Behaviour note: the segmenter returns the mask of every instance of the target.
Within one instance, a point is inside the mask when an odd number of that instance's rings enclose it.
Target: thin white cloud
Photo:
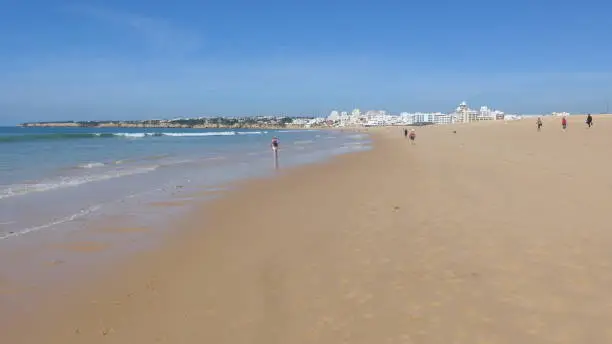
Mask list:
[[[159,52],[178,54],[184,54],[192,52],[200,48],[201,42],[201,36],[192,31],[178,27],[169,20],[158,18],[106,8],[87,5],[77,5],[68,8],[70,12],[78,14],[105,24],[132,31],[138,34],[148,46]]]

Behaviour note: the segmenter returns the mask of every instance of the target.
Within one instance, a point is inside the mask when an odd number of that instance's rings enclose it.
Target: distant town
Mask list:
[[[483,106],[478,110],[472,109],[465,102],[461,102],[455,110],[449,113],[418,113],[403,112],[395,115],[383,110],[372,110],[363,112],[359,109],[355,109],[350,112],[333,110],[327,117],[256,116],[252,117],[207,117],[141,120],[127,121],[73,121],[39,122],[24,123],[19,125],[25,127],[110,127],[141,128],[250,128],[254,129],[267,128],[303,128],[397,126],[437,125],[457,123],[468,123],[478,121],[505,120],[516,120],[521,119],[523,115],[509,114]],[[566,113],[552,113],[552,115],[570,115]]]

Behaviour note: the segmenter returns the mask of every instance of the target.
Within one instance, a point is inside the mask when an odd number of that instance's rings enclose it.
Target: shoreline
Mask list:
[[[571,120],[568,132],[561,131],[556,119],[546,119],[542,133],[536,133],[534,122],[526,121],[469,126],[428,127],[417,130],[417,146],[411,146],[395,129],[371,129],[375,148],[369,151],[345,154],[324,163],[298,167],[276,177],[242,182],[219,198],[173,224],[182,234],[169,236],[161,247],[144,252],[126,262],[118,271],[104,271],[88,287],[49,302],[47,311],[37,313],[29,324],[17,324],[3,331],[11,342],[20,343],[155,343],[340,343],[446,343],[456,341],[471,343],[484,340],[489,343],[608,342],[612,337],[606,326],[612,319],[608,294],[612,283],[609,247],[612,243],[608,222],[609,191],[603,186],[612,170],[607,160],[612,121],[600,119],[592,129],[585,129],[581,119]]]
[[[73,265],[53,279],[69,277],[71,285],[62,286],[57,283],[50,284],[51,290],[43,291],[40,287],[21,283],[9,283],[0,272],[0,331],[14,336],[18,343],[38,342],[42,340],[49,342],[48,333],[52,333],[63,338],[59,343],[70,342],[73,333],[66,331],[67,325],[60,331],[55,330],[63,321],[46,325],[58,308],[68,308],[76,314],[87,312],[91,305],[88,300],[96,299],[103,295],[113,295],[113,299],[121,298],[122,291],[118,293],[109,293],[107,281],[113,279],[128,281],[130,285],[139,285],[143,275],[155,275],[155,267],[160,259],[156,257],[161,251],[165,258],[182,259],[185,247],[194,235],[198,237],[202,233],[194,233],[193,222],[194,214],[209,209],[225,199],[234,197],[254,185],[263,185],[304,170],[316,169],[329,164],[336,164],[336,160],[368,152],[366,150],[335,155],[321,161],[286,167],[272,174],[236,180],[211,189],[212,191],[195,191],[183,196],[190,196],[191,200],[185,201],[152,203],[150,206],[170,210],[181,203],[183,216],[175,218],[166,225],[180,228],[172,231],[155,229],[149,226],[141,227],[124,226],[111,222],[106,225],[87,229],[59,240],[51,240],[53,234],[42,234],[43,241],[37,241],[25,254],[40,250],[47,250],[47,255],[43,254],[44,259],[38,259],[43,269],[56,269],[81,256],[85,261],[95,265],[97,271],[89,272],[82,267]],[[117,249],[118,244],[117,240],[128,239],[128,243],[138,239],[138,235],[155,235],[154,241],[141,237],[149,242],[145,247],[128,252],[126,247],[120,248],[119,257],[112,253],[103,264],[95,263],[100,257],[86,257],[90,255],[109,255],[109,250]],[[38,319],[36,327],[50,331],[43,336],[29,334],[33,319]],[[61,258],[49,260],[49,247],[60,251],[54,255]],[[84,276],[73,276],[79,269]],[[210,194],[214,195],[212,199],[204,200]],[[107,287],[101,289],[97,286],[101,283]],[[77,321],[77,315],[67,322]],[[119,288],[123,290],[126,284],[119,284]],[[33,290],[37,294],[35,298],[31,298]],[[116,237],[103,239],[108,234]],[[56,300],[49,300],[49,295],[53,295]],[[97,329],[89,334],[96,336]]]
[[[152,137],[112,132],[100,141],[94,133],[76,141],[70,136],[46,141],[36,137],[29,141],[25,140],[22,151],[19,146],[12,156],[19,161],[1,177],[5,177],[5,184],[0,187],[0,216],[6,224],[0,226],[0,240],[34,231],[45,230],[49,227],[65,227],[77,222],[82,223],[98,214],[107,213],[118,216],[141,204],[162,201],[169,197],[179,197],[190,189],[215,187],[218,183],[272,173],[273,165],[268,154],[270,134],[258,132],[253,135],[235,136],[231,135],[185,134]],[[359,139],[350,132],[330,131],[301,131],[277,134],[284,141],[282,163],[285,167],[303,164],[327,158],[333,155],[368,147],[366,135]],[[36,153],[29,159],[21,159],[31,146],[39,146],[46,150],[48,141],[55,157],[45,157],[45,164],[36,164]],[[34,207],[35,213],[26,210]],[[64,159],[63,152],[69,153]],[[64,201],[55,202],[59,197]]]
[[[18,232],[11,233],[4,238],[0,236],[0,247],[5,248],[0,255],[0,331],[8,331],[27,319],[35,316],[32,311],[45,308],[35,303],[45,304],[50,294],[65,301],[66,293],[77,294],[84,290],[93,288],[98,282],[108,279],[114,269],[150,251],[164,247],[166,241],[172,241],[174,235],[182,236],[180,228],[177,232],[171,228],[177,223],[184,222],[181,218],[187,214],[197,212],[198,207],[204,207],[244,184],[270,179],[310,165],[325,164],[339,156],[352,153],[352,147],[349,153],[335,153],[315,161],[303,161],[295,157],[286,157],[281,170],[257,173],[251,172],[252,176],[225,181],[220,184],[202,185],[195,185],[189,188],[183,187],[171,192],[166,200],[151,199],[142,206],[147,208],[144,212],[154,214],[154,223],[131,223],[122,216],[104,216],[103,222],[97,219],[87,219],[75,221],[74,227],[65,228],[46,230],[21,236]],[[363,149],[369,149],[369,139],[357,141]],[[62,307],[56,304],[48,307],[54,309]],[[94,271],[89,271],[88,266],[95,267]]]

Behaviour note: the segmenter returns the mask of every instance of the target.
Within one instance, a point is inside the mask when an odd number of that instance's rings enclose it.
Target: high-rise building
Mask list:
[[[340,119],[340,115],[338,111],[334,110],[333,110],[327,118],[328,121],[336,122],[337,121]]]

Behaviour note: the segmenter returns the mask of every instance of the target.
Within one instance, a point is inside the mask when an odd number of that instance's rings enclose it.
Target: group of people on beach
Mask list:
[[[404,137],[410,139],[411,144],[415,144],[416,134],[415,129],[411,129],[409,132],[405,127],[404,132]]]
[[[593,124],[593,119],[591,115],[592,114],[588,114],[585,123],[587,124],[588,128],[591,128]],[[561,122],[562,130],[566,132],[567,126],[567,120],[566,116],[562,116]],[[536,123],[538,132],[541,131],[543,124],[541,117],[538,117]]]

